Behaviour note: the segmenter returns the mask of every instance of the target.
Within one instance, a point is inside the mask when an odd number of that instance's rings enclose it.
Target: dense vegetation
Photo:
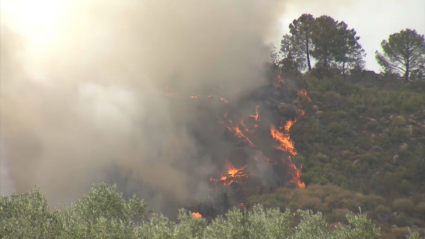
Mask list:
[[[337,21],[328,16],[314,17],[308,14],[304,14],[290,24],[290,34],[284,36],[280,50],[273,53],[272,70],[283,78],[295,79],[296,83],[306,90],[308,96],[301,94],[290,104],[305,112],[305,116],[297,120],[290,133],[298,153],[294,161],[303,165],[301,178],[307,185],[306,189],[279,188],[271,194],[253,195],[245,202],[247,210],[234,209],[210,222],[194,217],[187,211],[181,209],[178,224],[159,214],[151,214],[146,211],[146,205],[136,197],[126,200],[112,187],[103,184],[95,187],[75,204],[51,212],[43,195],[38,189],[2,198],[0,202],[0,238],[381,238],[405,238],[411,229],[410,238],[418,238],[425,233],[425,44],[424,36],[408,29],[392,35],[382,42],[383,53],[376,52],[376,57],[383,70],[381,74],[364,70],[364,52],[354,29],[349,29],[346,23]],[[294,89],[293,95],[297,94],[298,89]]]
[[[307,90],[310,101],[302,94],[291,104],[305,111],[305,116],[300,118],[292,128],[290,133],[298,153],[296,161],[303,165],[301,178],[307,185],[307,190],[282,188],[271,194],[251,196],[246,203],[247,208],[259,202],[267,207],[275,207],[321,211],[329,223],[338,222],[346,222],[344,215],[349,211],[356,211],[360,206],[370,219],[381,227],[381,231],[385,238],[404,238],[409,227],[419,229],[425,236],[425,188],[423,184],[425,180],[425,81],[413,81],[406,83],[399,79],[364,71],[351,74],[348,81],[339,75],[328,78],[317,79],[314,70],[302,76],[299,81]]]
[[[251,196],[246,203],[247,208],[259,202],[267,207],[274,207],[320,211],[329,223],[339,222],[347,223],[344,215],[349,211],[356,211],[360,206],[372,221],[380,226],[384,238],[405,238],[409,227],[413,227],[425,234],[425,142],[425,38],[413,30],[407,29],[391,35],[388,40],[382,40],[383,53],[376,52],[376,57],[383,70],[380,74],[370,71],[364,70],[364,52],[354,29],[349,29],[345,23],[337,21],[328,16],[323,16],[316,18],[309,14],[304,14],[289,25],[290,34],[284,35],[280,51],[272,53],[274,71],[282,77],[295,79],[298,84],[308,92],[308,98],[301,93],[292,105],[305,111],[305,117],[301,117],[291,129],[291,135],[298,153],[295,160],[302,165],[302,179],[307,185],[307,190],[282,188],[271,194]],[[312,60],[317,63],[312,67]]]
[[[310,211],[299,211],[294,214],[289,209],[282,213],[279,209],[265,209],[258,204],[250,211],[235,209],[231,210],[223,217],[219,217],[209,223],[205,219],[193,217],[190,213],[184,210],[180,210],[178,223],[173,222],[159,214],[148,215],[145,204],[135,196],[126,201],[119,192],[113,187],[102,184],[92,188],[91,192],[83,197],[75,204],[50,212],[45,198],[38,188],[26,193],[14,194],[10,197],[2,197],[0,203],[0,238],[7,238],[153,238],[277,238],[336,238],[340,239],[349,238],[379,238],[379,229],[375,228],[365,215],[349,213],[345,216],[348,226],[337,226],[330,230],[321,213],[314,214]],[[418,233],[411,233],[410,238],[419,238]]]

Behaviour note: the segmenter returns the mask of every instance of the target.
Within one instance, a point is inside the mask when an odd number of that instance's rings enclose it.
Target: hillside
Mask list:
[[[344,222],[341,216],[349,210],[357,211],[360,206],[381,228],[386,238],[402,238],[407,232],[407,226],[425,229],[425,150],[425,82],[419,81],[404,83],[388,76],[377,75],[373,72],[364,71],[352,75],[345,81],[339,77],[317,79],[314,71],[299,78],[300,84],[304,86],[311,101],[302,95],[291,104],[305,111],[305,117],[300,118],[291,129],[290,134],[298,153],[294,159],[302,165],[302,179],[307,186],[307,190],[282,188],[271,194],[250,197],[247,201],[247,207],[259,202],[271,207],[311,209],[315,211],[322,211],[330,222]]]

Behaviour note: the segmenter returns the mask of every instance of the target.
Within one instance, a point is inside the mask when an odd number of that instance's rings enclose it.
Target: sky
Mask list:
[[[380,49],[381,40],[388,39],[389,35],[407,28],[416,29],[418,33],[425,34],[425,0],[358,0],[354,1],[326,0],[317,1],[309,0],[285,0],[283,6],[282,15],[280,25],[280,31],[276,31],[274,36],[270,36],[271,42],[277,46],[283,34],[288,33],[288,25],[303,13],[309,13],[316,17],[323,15],[328,15],[339,21],[345,21],[350,28],[354,28],[361,38],[360,42],[366,51],[366,68],[372,70],[379,71],[380,69],[374,58],[375,51]],[[62,23],[68,21],[67,15],[76,4],[70,4],[74,1],[60,0],[1,0],[2,22],[7,24],[11,28],[25,36],[28,41],[28,50],[32,52],[32,56],[39,57],[41,52],[45,52],[47,48],[60,44],[59,35]],[[127,6],[134,1],[126,1]],[[120,1],[117,6],[124,4]]]
[[[292,0],[287,3],[285,11],[281,21],[284,33],[288,33],[290,23],[304,13],[309,13],[316,17],[323,15],[328,15],[332,17],[336,20],[343,21],[356,30],[357,35],[361,37],[360,42],[367,54],[366,59],[366,68],[370,70],[379,71],[380,67],[375,60],[375,50],[381,50],[380,44],[384,39],[387,40],[388,36],[401,30],[408,28],[414,29],[420,34],[425,34],[425,1],[421,0],[408,0],[404,1],[398,0],[360,0],[352,1],[330,0],[313,1],[311,0]]]

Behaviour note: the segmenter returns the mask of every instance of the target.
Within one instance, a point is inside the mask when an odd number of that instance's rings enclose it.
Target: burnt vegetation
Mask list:
[[[288,35],[283,36],[280,49],[272,51],[272,61],[262,66],[265,73],[261,86],[252,91],[244,91],[243,87],[234,90],[241,95],[237,102],[230,102],[220,94],[220,86],[204,94],[181,95],[174,92],[166,93],[171,102],[179,105],[183,101],[195,109],[196,114],[190,128],[199,145],[199,150],[208,153],[217,166],[205,175],[205,182],[211,189],[211,195],[202,199],[196,199],[181,206],[191,211],[180,210],[178,225],[161,215],[147,213],[146,205],[135,197],[127,201],[112,188],[102,185],[94,188],[76,204],[51,213],[47,209],[46,201],[39,191],[2,198],[0,206],[0,237],[7,238],[33,236],[40,238],[48,237],[113,238],[311,238],[311,234],[319,238],[380,238],[403,238],[411,232],[411,239],[425,234],[425,37],[409,29],[394,34],[382,42],[382,53],[376,52],[376,59],[383,69],[381,73],[365,70],[363,58],[365,54],[355,30],[329,16],[314,17],[307,13],[290,23]],[[117,190],[128,186],[128,182],[121,179]],[[133,182],[135,186],[129,191],[136,192],[143,182]],[[220,137],[210,137],[216,133],[220,131]],[[299,210],[296,214],[289,213]]]

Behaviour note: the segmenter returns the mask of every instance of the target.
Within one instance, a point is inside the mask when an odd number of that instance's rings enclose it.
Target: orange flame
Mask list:
[[[250,115],[251,118],[254,118],[255,121],[258,121],[259,119],[259,106],[256,106],[256,114],[254,115]]]
[[[292,161],[290,157],[288,157],[289,164],[289,168],[290,166],[292,172],[291,173],[293,179],[290,181],[295,184],[299,187],[304,189],[306,188],[305,183],[301,181],[300,176],[301,178],[301,175],[302,163],[299,170]]]
[[[194,96],[189,97],[193,99],[198,99],[198,96],[196,95]]]
[[[191,213],[193,218],[197,219],[202,218],[202,215],[198,212],[194,212],[192,213]]]
[[[221,97],[220,96],[220,100],[224,102],[224,103],[228,103],[228,101]]]
[[[242,120],[241,119],[240,124],[244,129],[245,132],[249,132],[250,131],[248,127],[244,124],[244,120]]]
[[[246,136],[242,132],[238,126],[233,127],[225,124],[225,127],[230,131],[234,131],[236,136],[245,140],[251,147],[255,147],[254,143]],[[232,124],[234,123],[230,120],[228,120],[230,124]],[[241,121],[242,126],[244,126],[243,121]],[[222,123],[224,124],[223,121]]]
[[[311,99],[307,94],[306,90],[305,89],[301,89],[298,93],[298,95],[302,94],[307,98],[308,102],[312,102]]]
[[[246,143],[247,141],[248,143],[251,147],[255,147],[255,146],[251,140],[243,134],[239,128],[240,127],[234,127],[233,129],[235,132],[235,134],[237,137],[245,139]]]
[[[298,113],[302,116],[306,115],[305,114],[305,111],[304,111],[300,109],[298,109]]]
[[[277,88],[281,88],[284,83],[284,80],[280,77],[282,76],[278,75],[276,80],[272,80],[272,85]]]
[[[218,179],[210,178],[210,181],[215,182],[221,182],[222,184],[222,186],[226,187],[235,182],[236,182],[235,179],[237,178],[248,177],[248,173],[247,175],[244,171],[245,170],[247,166],[245,165],[244,167],[240,168],[239,169],[234,167],[228,160],[227,162],[227,166],[228,170],[227,175],[220,175],[222,176]]]
[[[284,128],[285,128],[285,130],[289,132],[291,127],[292,127],[295,122],[296,124],[296,120],[293,121],[289,120],[286,124]]]
[[[270,128],[271,133],[272,137],[280,143],[280,145],[279,146],[275,146],[276,149],[286,152],[288,152],[293,155],[297,155],[297,153],[293,143],[290,139],[290,135],[279,131],[274,127],[276,126],[271,125]]]
[[[281,85],[282,83],[283,85],[284,81],[281,77],[282,76],[278,75],[278,80]]]

